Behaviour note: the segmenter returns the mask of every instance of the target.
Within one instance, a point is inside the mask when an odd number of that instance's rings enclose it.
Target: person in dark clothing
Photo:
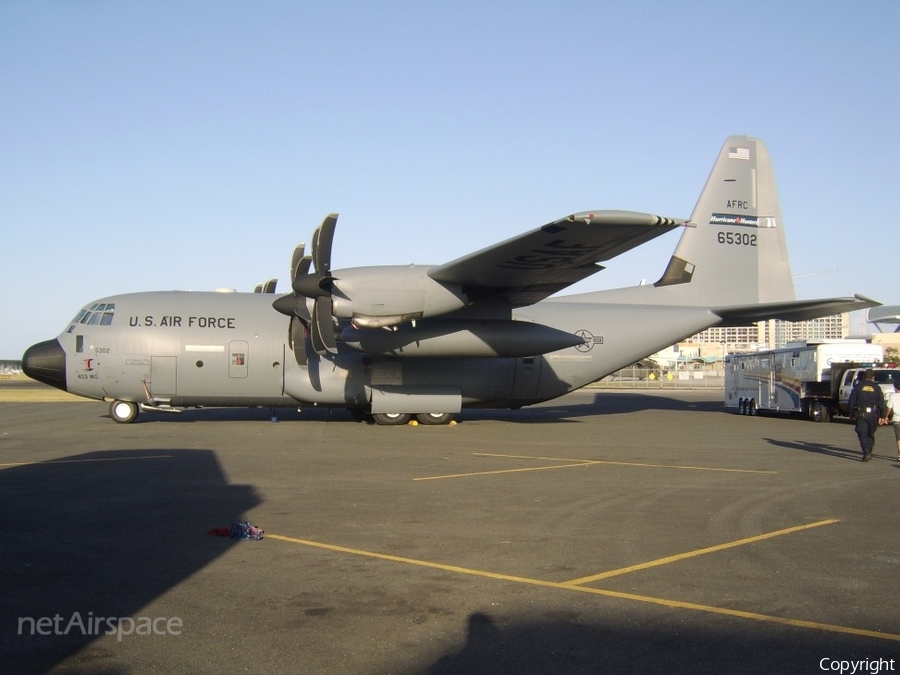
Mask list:
[[[862,461],[866,462],[871,460],[875,440],[874,436],[880,422],[886,417],[887,409],[882,391],[879,386],[874,380],[874,370],[867,369],[860,380],[855,384],[848,401],[848,407],[851,419],[855,419],[857,435],[863,455]]]

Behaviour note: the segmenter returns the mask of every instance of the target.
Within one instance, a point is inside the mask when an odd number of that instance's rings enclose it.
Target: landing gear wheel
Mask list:
[[[372,417],[376,424],[383,425],[402,425],[407,423],[410,419],[411,415],[407,413],[373,413]]]
[[[114,400],[110,405],[109,412],[110,416],[116,423],[125,424],[131,423],[138,417],[139,408],[136,403],[127,401]]]
[[[757,406],[755,400],[751,400],[748,405],[747,414],[750,416],[757,416]]]
[[[440,425],[449,424],[452,420],[454,416],[453,413],[422,413],[416,415],[416,419],[423,425]]]
[[[747,413],[747,408],[746,401],[742,399],[739,403],[739,414],[742,415],[746,415]]]

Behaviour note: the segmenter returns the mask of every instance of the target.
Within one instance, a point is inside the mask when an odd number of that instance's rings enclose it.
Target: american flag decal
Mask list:
[[[750,160],[750,152],[748,148],[731,147],[729,148],[728,157],[731,159]]]

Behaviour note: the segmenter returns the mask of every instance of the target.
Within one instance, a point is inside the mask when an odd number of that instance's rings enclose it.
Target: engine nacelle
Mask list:
[[[352,319],[357,326],[372,328],[397,325],[413,320],[443,315],[463,308],[469,301],[459,286],[437,282],[427,275],[428,267],[409,265],[350,268],[335,271],[332,289],[333,313],[337,318]]]

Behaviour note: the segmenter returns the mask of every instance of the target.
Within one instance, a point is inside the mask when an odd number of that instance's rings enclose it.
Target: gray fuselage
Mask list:
[[[270,294],[172,291],[124,294],[100,299],[84,309],[92,315],[72,324],[56,339],[65,355],[64,388],[71,393],[91,398],[143,402],[176,407],[207,406],[291,406],[309,404],[366,408],[372,403],[372,389],[399,387],[406,391],[458,390],[463,407],[518,407],[558,397],[606,375],[717,321],[717,317],[706,309],[602,302],[602,292],[546,301],[513,313],[516,321],[538,323],[583,338],[583,344],[547,353],[512,358],[447,356],[412,357],[372,355],[339,343],[338,355],[320,356],[310,351],[306,366],[298,364],[289,343],[288,320],[273,309]]]

